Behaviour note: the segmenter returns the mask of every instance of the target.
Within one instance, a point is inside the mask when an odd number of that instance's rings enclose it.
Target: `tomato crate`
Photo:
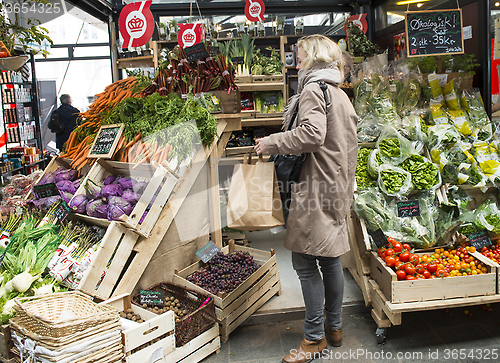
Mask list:
[[[120,278],[128,267],[127,262],[135,252],[133,250],[140,236],[133,230],[126,228],[121,224],[114,221],[108,225],[106,232],[89,265],[85,270],[81,280],[78,285],[77,289],[102,300],[105,300],[109,298],[118,284]]]
[[[396,274],[375,252],[372,252],[370,263],[370,270],[371,276],[376,282],[390,303],[401,303],[429,301],[492,295],[496,294],[497,288],[497,269],[495,265],[486,260],[482,261],[488,270],[486,274],[415,280],[404,280],[398,281]]]
[[[477,252],[471,253],[470,254],[478,260],[485,264],[491,265],[495,267],[496,269],[497,278],[496,289],[497,294],[499,294],[500,292],[500,275],[499,277],[500,271],[500,264],[497,263],[479,252],[475,251]]]
[[[129,216],[124,215],[120,218],[122,223],[127,227],[133,229],[139,234],[147,238],[150,234],[153,228],[176,185],[181,181],[190,164],[191,158],[188,158],[179,164],[175,159],[167,164],[148,164],[140,165],[134,169],[134,164],[109,161],[99,158],[92,168],[85,177],[75,195],[85,194],[85,185],[89,179],[96,183],[102,183],[106,177],[112,175],[120,175],[130,177],[138,181],[149,182],[140,199],[135,206]],[[78,214],[82,219],[95,224],[104,225],[109,225],[109,221],[103,219],[95,218],[82,214]],[[142,218],[146,212],[148,213]]]
[[[122,338],[124,346],[125,363],[139,363],[151,361],[152,355],[159,349],[163,349],[163,358],[162,362],[174,363],[179,362],[198,362],[215,352],[219,352],[220,346],[219,328],[217,323],[211,328],[190,341],[181,347],[176,347],[175,340],[175,324],[173,311],[169,311],[162,314],[158,315],[141,307],[131,303],[131,299],[129,294],[122,294],[101,303],[113,306],[120,311],[131,309],[135,313],[140,315],[144,322],[122,331]]]
[[[229,245],[222,248],[222,252],[226,254],[236,251],[248,252],[254,259],[256,263],[261,264],[260,268],[251,275],[234,290],[231,293],[215,295],[188,281],[187,277],[205,265],[201,260],[180,271],[175,272],[173,278],[173,282],[186,288],[200,292],[209,296],[214,300],[216,313],[219,324],[221,339],[223,343],[227,341],[230,333],[233,331],[272,297],[281,293],[281,285],[279,273],[276,263],[276,256],[273,249],[269,252],[236,245],[236,247],[233,240]]]

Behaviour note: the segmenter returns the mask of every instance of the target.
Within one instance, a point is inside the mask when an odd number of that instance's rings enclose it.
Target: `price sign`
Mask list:
[[[278,105],[278,97],[276,96],[270,96],[272,97],[267,97],[265,98],[265,102],[267,106],[274,105]]]
[[[218,47],[210,46],[209,47],[209,54],[212,55],[217,55],[221,53],[219,48]]]
[[[244,64],[244,57],[232,57],[231,59],[233,64],[237,65],[238,64]]]
[[[419,204],[418,200],[411,200],[409,201],[399,202],[397,203],[398,215],[399,218],[409,217],[420,216]]]
[[[72,210],[64,200],[62,200],[60,204],[54,212],[54,214],[59,221],[61,222],[70,214]]]
[[[272,54],[272,50],[268,49],[262,48],[261,47],[260,52],[263,56],[270,57],[271,57]]]
[[[116,148],[124,128],[124,124],[116,124],[110,125],[101,126],[96,137],[87,158],[105,158],[109,159],[113,157]]]
[[[186,54],[186,59],[191,62],[200,59],[204,59],[210,56],[203,42],[194,45],[190,47],[186,47],[184,50]]]
[[[210,241],[198,251],[197,250],[196,254],[205,264],[207,262],[221,250],[213,241]]]
[[[162,307],[165,305],[165,301],[164,297],[163,292],[159,291],[141,290],[140,291],[140,305],[147,304],[145,305],[152,306],[158,306]]]
[[[47,183],[49,184],[37,185],[33,186],[33,190],[38,199],[40,199],[55,196],[60,196],[60,193],[55,183]]]
[[[382,247],[386,246],[388,243],[388,241],[385,235],[381,229],[377,229],[377,230],[373,232],[369,232],[377,247],[381,248]]]
[[[432,55],[455,54],[464,54],[462,15],[461,9],[453,9],[451,10],[441,10],[406,12],[406,20],[405,24],[407,52],[408,57],[428,56]]]
[[[492,244],[492,242],[487,231],[483,230],[475,232],[474,232],[468,235],[471,245],[475,247],[477,251],[483,247],[486,247]]]

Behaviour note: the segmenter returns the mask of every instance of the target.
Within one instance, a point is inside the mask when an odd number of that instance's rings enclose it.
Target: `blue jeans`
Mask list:
[[[306,310],[304,324],[304,338],[311,341],[317,341],[322,339],[325,335],[324,326],[330,329],[336,330],[341,328],[342,322],[342,309],[344,282],[343,272],[340,257],[321,257],[292,252],[292,261],[293,267],[297,273],[300,281]],[[321,267],[322,277],[319,271],[317,261]],[[325,312],[326,320],[323,317]]]

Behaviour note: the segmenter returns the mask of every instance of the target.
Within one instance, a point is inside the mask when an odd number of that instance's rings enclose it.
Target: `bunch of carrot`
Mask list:
[[[91,146],[95,137],[95,134],[86,136],[81,142],[77,143],[76,141],[76,133],[72,132],[70,135],[66,144],[66,152],[60,156],[71,159],[72,159],[71,167],[77,170],[81,169],[90,161],[87,157],[90,151]]]
[[[127,143],[125,143],[125,137],[122,135],[119,141],[114,155],[112,160],[124,162],[135,163],[133,169],[146,162],[156,162],[161,163],[164,161],[168,160],[168,155],[174,148],[169,144],[162,145],[156,140],[153,142],[146,142],[141,139],[141,134],[138,134],[134,139]]]

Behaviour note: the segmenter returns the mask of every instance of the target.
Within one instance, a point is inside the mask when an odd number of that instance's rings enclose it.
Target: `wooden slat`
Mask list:
[[[172,337],[175,326],[174,315],[173,311],[168,311],[168,312],[158,315],[154,318],[144,322],[135,327],[123,331],[123,337],[125,352],[126,353],[167,333],[172,332]],[[141,349],[140,351],[142,355],[143,361],[147,355],[145,349]],[[173,344],[170,351],[175,350],[175,344],[172,338]],[[168,347],[165,345],[164,349]]]
[[[500,302],[500,295],[496,294],[495,295],[470,297],[466,298],[459,298],[419,302],[401,303],[391,303],[387,300],[386,304],[391,311],[400,313],[407,312],[417,311],[434,310],[446,308],[450,308],[466,306],[496,303]]]
[[[95,294],[95,287],[106,267],[115,249],[123,234],[125,234],[127,230],[126,228],[115,222],[111,222],[95,254],[93,262],[90,265],[86,270],[79,285],[78,289],[93,295]]]
[[[140,252],[135,255],[129,267],[121,280],[114,293],[118,295],[124,292],[131,292],[137,284],[139,280],[169,228],[169,227],[180,209],[184,200],[189,193],[203,167],[211,151],[216,147],[215,141],[208,150],[199,149],[193,160],[192,166],[185,176],[183,182],[179,185],[179,189],[175,190],[170,199],[158,218],[157,222],[152,230],[149,238],[145,238],[141,237],[136,247]],[[218,125],[218,130],[217,134],[220,136],[224,130],[226,122],[222,120]]]
[[[215,352],[219,353],[220,347],[220,338],[218,337],[211,342],[207,344],[187,358],[180,361],[178,362],[183,363],[199,362],[210,355]]]
[[[113,289],[116,285],[124,267],[139,237],[138,234],[131,230],[127,230],[114,255],[111,263],[102,282],[94,295],[106,300],[110,296]]]
[[[216,323],[213,327],[198,336],[187,343],[181,347],[176,348],[175,350],[164,357],[166,363],[174,363],[183,361],[188,362],[197,362],[204,358],[210,354],[214,351],[220,348],[219,329],[219,325]],[[190,355],[199,350],[204,348],[208,344],[214,344],[219,346],[210,352],[202,357],[198,356],[192,356]]]
[[[224,132],[219,140],[217,148],[217,155],[219,158],[223,156],[225,150],[227,145],[228,140],[229,141],[231,134],[231,132],[227,132]]]
[[[222,248],[222,234],[220,200],[219,181],[218,158],[217,152],[217,148],[214,148],[211,153],[209,159],[210,188],[209,191],[209,208],[210,228],[211,238],[214,243],[220,248]]]
[[[377,314],[379,318],[385,319],[383,318],[387,317],[392,324],[397,325],[401,325],[402,319],[401,313],[396,313],[392,311],[387,305],[387,298],[380,289],[378,284],[372,279],[369,279],[369,285],[370,293],[372,300],[372,305],[383,312],[383,315],[380,313]]]
[[[382,316],[374,309],[371,310],[371,315],[378,327],[385,328],[391,327],[391,322],[387,319]]]

